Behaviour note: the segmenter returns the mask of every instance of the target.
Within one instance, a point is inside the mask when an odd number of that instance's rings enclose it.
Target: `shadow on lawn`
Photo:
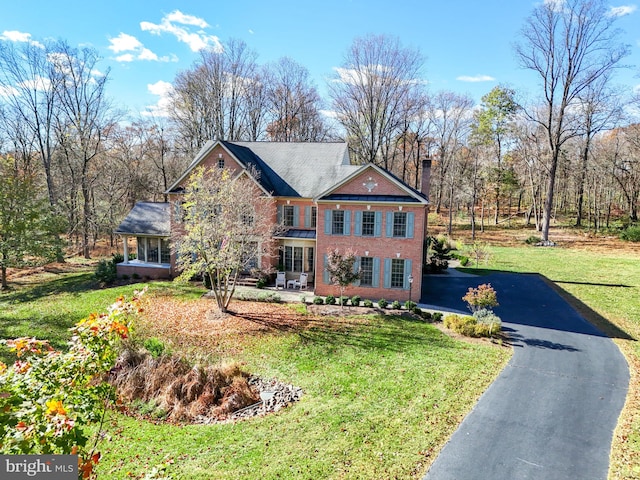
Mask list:
[[[64,293],[78,294],[84,292],[95,289],[97,285],[91,272],[67,275],[32,286],[22,286],[4,293],[0,293],[0,301],[12,303],[22,303],[37,300],[43,297]]]
[[[240,315],[244,319],[278,331],[289,333],[296,333],[303,342],[321,343],[338,347],[345,346],[360,348],[366,350],[377,350],[399,352],[418,346],[428,345],[440,348],[450,348],[454,346],[451,340],[434,328],[428,328],[423,321],[392,315],[376,315],[347,317],[306,317],[302,315],[291,313],[292,321],[287,321],[281,317],[277,318],[267,314],[250,314],[244,313]]]

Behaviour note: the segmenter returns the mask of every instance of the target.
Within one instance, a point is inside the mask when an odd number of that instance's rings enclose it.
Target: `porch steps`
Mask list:
[[[246,276],[242,276],[244,277],[239,277],[236,283],[236,285],[240,286],[255,287],[257,286],[258,278]]]

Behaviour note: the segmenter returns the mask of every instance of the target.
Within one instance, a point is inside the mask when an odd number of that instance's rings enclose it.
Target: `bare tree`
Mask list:
[[[550,223],[554,204],[554,190],[559,159],[562,148],[566,141],[578,133],[577,125],[568,118],[567,113],[587,87],[602,78],[619,65],[620,60],[628,53],[628,47],[617,42],[618,32],[614,27],[615,17],[608,14],[605,3],[601,0],[560,0],[540,2],[526,21],[522,31],[523,41],[516,46],[516,52],[522,66],[536,73],[542,83],[544,108],[529,116],[543,128],[548,144],[550,164],[542,230],[543,239],[548,240]]]
[[[329,94],[339,121],[346,131],[347,138],[355,161],[360,163],[372,162],[387,169],[390,167],[395,139],[399,135],[409,99],[415,90],[422,87],[420,72],[423,64],[423,58],[419,51],[402,46],[397,38],[378,35],[372,35],[355,39],[336,75],[329,84]]]
[[[274,200],[270,197],[261,196],[254,182],[245,175],[236,176],[228,169],[209,169],[198,168],[191,177],[185,193],[185,218],[183,224],[184,234],[176,238],[178,265],[182,270],[181,279],[189,280],[193,275],[201,274],[207,277],[220,310],[226,312],[235,291],[236,282],[239,274],[253,266],[262,255],[271,252],[273,244],[273,225],[271,221],[275,211]]]
[[[267,104],[270,122],[267,127],[268,138],[273,141],[289,142],[298,141],[321,141],[327,138],[327,128],[320,113],[321,103],[320,95],[310,79],[308,69],[285,56],[275,63],[268,65],[265,69],[265,81]]]
[[[51,61],[53,44],[43,44],[32,42],[23,43],[18,49],[15,45],[0,41],[0,85],[6,104],[5,112],[8,118],[14,118],[15,133],[20,133],[27,129],[32,136],[41,160],[46,179],[49,201],[52,206],[56,204],[56,197],[52,171],[52,160],[56,145],[54,125],[58,110],[57,91],[63,80],[63,72],[59,71]]]
[[[89,48],[76,49],[63,42],[59,42],[50,56],[53,64],[65,80],[56,93],[59,104],[59,111],[56,120],[56,129],[62,157],[70,173],[74,188],[79,186],[81,197],[78,206],[80,210],[79,221],[83,256],[90,259],[90,234],[92,230],[93,204],[93,182],[95,178],[94,161],[102,151],[104,138],[114,119],[110,117],[111,108],[106,97],[105,89],[109,72],[99,73],[97,66],[100,59],[96,51]]]

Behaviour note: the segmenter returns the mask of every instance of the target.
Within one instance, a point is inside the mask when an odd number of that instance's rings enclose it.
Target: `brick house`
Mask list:
[[[119,275],[135,275],[148,278],[171,278],[176,275],[175,258],[170,246],[170,238],[178,228],[181,199],[188,176],[198,166],[230,169],[239,175],[246,174],[249,168],[260,173],[255,181],[261,194],[274,198],[273,220],[285,226],[283,232],[277,236],[277,252],[255,260],[256,268],[285,270],[288,279],[297,279],[303,271],[309,274],[309,282],[316,295],[336,294],[336,288],[328,283],[328,276],[324,268],[327,250],[336,247],[343,251],[350,247],[357,251],[361,278],[357,284],[350,287],[346,293],[372,299],[407,300],[411,288],[417,300],[421,287],[424,243],[428,200],[429,160],[423,162],[421,192],[411,188],[389,172],[372,164],[361,166],[351,165],[346,143],[299,143],[210,141],[201,149],[185,172],[168,190],[169,203],[138,202],[115,231],[124,238],[124,261],[117,266]],[[136,237],[137,259],[130,260],[128,238]]]

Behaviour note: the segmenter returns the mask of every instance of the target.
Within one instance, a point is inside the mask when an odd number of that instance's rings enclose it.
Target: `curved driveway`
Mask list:
[[[483,283],[491,283],[497,292],[500,305],[494,310],[503,319],[503,328],[509,332],[514,346],[514,355],[503,371],[485,393],[448,442],[425,476],[424,480],[442,480],[593,479],[606,480],[612,435],[625,400],[629,378],[627,363],[614,342],[586,321],[537,275],[505,274],[500,273],[482,277],[428,276],[424,278],[421,302],[468,313],[461,298],[470,286],[475,287]]]

